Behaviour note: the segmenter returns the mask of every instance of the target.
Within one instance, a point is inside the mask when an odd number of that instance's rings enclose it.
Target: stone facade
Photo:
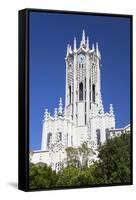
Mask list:
[[[88,145],[95,150],[99,145],[104,143],[110,136],[111,130],[115,130],[115,117],[112,104],[110,103],[109,112],[104,113],[104,107],[102,102],[101,87],[101,55],[99,50],[98,43],[94,44],[90,47],[89,38],[85,36],[85,32],[83,31],[81,40],[79,48],[77,48],[76,39],[75,37],[74,42],[73,49],[69,44],[67,47],[67,51],[65,60],[66,64],[66,74],[65,105],[63,109],[62,100],[60,97],[59,105],[58,110],[56,107],[54,112],[54,116],[51,116],[47,109],[45,111],[43,123],[41,150],[35,151],[31,154],[31,162],[36,163],[42,162],[52,166],[53,169],[58,170],[64,165],[64,161],[66,158],[66,153],[65,149],[68,147],[80,147],[86,141]]]

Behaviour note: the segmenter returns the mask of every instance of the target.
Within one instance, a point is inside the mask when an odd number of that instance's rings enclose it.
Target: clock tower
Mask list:
[[[33,163],[42,162],[46,163],[58,172],[62,166],[65,167],[65,162],[67,158],[67,147],[71,147],[75,148],[80,147],[84,142],[97,153],[94,155],[89,157],[88,161],[88,165],[91,165],[92,160],[98,160],[97,156],[98,154],[97,150],[98,146],[106,142],[110,138],[112,137],[112,133],[115,128],[115,117],[112,104],[110,104],[109,112],[104,112],[101,93],[101,64],[100,66],[101,57],[100,52],[98,47],[98,43],[90,45],[89,42],[89,38],[85,36],[85,32],[83,30],[81,41],[79,47],[77,47],[76,38],[74,38],[74,42],[73,49],[69,44],[67,47],[67,51],[65,59],[66,63],[65,101],[65,107],[63,111],[62,99],[60,97],[59,107],[54,109],[54,114],[52,117],[49,112],[46,108],[43,123],[42,140],[41,147],[41,151],[35,153],[33,157]]]
[[[85,33],[83,29],[82,38],[79,49],[77,47],[76,42],[76,38],[74,38],[74,46],[73,50],[72,50],[70,45],[68,45],[67,50],[67,54],[65,59],[66,61],[66,86],[65,107],[67,115],[70,119],[74,121],[74,122],[77,127],[86,126],[88,125],[89,119],[93,116],[103,112],[103,108],[101,96],[100,72],[100,60],[101,58],[98,46],[98,43],[96,43],[96,48],[95,48],[93,43],[91,47],[89,47],[89,38],[85,36]]]

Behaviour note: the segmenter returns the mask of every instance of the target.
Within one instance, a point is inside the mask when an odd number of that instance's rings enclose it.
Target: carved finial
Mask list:
[[[102,103],[101,105],[101,113],[103,116],[104,112],[104,108]]]
[[[102,101],[102,97],[100,93],[100,103],[99,112],[100,114],[104,114],[104,109]]]
[[[69,54],[69,43],[67,46],[67,51],[66,56],[70,55]]]
[[[47,120],[48,118],[48,109],[45,109],[44,115],[44,119]]]
[[[114,105],[110,104],[110,108],[109,113],[112,115],[114,115],[113,106]]]
[[[63,114],[62,102],[62,98],[60,97],[59,103],[58,114],[61,115]]]
[[[51,117],[49,111],[48,114],[48,118],[50,118]]]
[[[69,53],[72,53],[72,49],[70,44],[69,47]]]
[[[95,50],[94,45],[93,43],[92,45],[92,50],[94,51]]]
[[[89,38],[87,36],[87,42],[86,47],[88,51],[89,48]]]
[[[54,118],[57,118],[58,114],[57,112],[57,108],[55,108],[54,111]]]
[[[74,37],[74,52],[77,50],[76,45],[76,37]]]

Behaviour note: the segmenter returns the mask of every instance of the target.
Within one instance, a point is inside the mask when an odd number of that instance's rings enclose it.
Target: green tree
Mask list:
[[[113,184],[122,183],[120,184],[126,183],[130,183],[131,181],[131,157],[130,138],[130,134],[123,134],[119,137],[116,137],[107,141],[107,143],[101,146],[100,147],[98,151],[99,151],[99,156],[98,154],[99,160],[96,164],[96,168],[94,173],[95,179],[97,184]]]
[[[51,169],[51,167],[50,167],[45,164],[36,165],[31,163],[29,167],[29,186],[31,189],[42,188],[48,188],[55,187],[57,179],[57,175],[56,172]]]
[[[75,186],[84,186],[93,185],[95,182],[95,177],[93,175],[95,168],[94,164],[93,166],[81,168],[79,167],[80,168],[70,166],[65,168],[58,173],[58,180],[56,184],[57,187]]]
[[[79,167],[80,165],[79,150],[78,148],[69,147],[66,149],[67,157],[66,161],[65,161],[67,166],[70,167],[70,166],[75,167]]]
[[[68,167],[67,167],[62,170],[58,173],[58,180],[56,184],[57,187],[61,187],[72,186],[79,186],[80,184],[80,182],[78,180],[80,173],[80,168],[72,167],[74,166],[70,166]]]
[[[70,186],[84,186],[98,184],[116,184],[120,183],[123,184],[131,182],[131,157],[130,138],[130,134],[126,133],[118,137],[113,138],[108,140],[105,144],[100,146],[98,150],[99,154],[98,155],[99,160],[95,162],[90,166],[88,168],[88,158],[93,155],[93,151],[89,148],[85,142],[80,148],[74,148],[70,147],[66,149],[67,155],[67,159],[66,161],[67,167],[62,169],[57,173],[51,169],[52,168],[44,164],[35,165],[30,163],[29,178],[30,188],[36,189],[37,188],[65,187]]]
[[[79,153],[81,157],[81,166],[83,167],[87,167],[88,165],[89,158],[94,155],[94,151],[90,148],[88,146],[86,142],[84,142],[81,146],[80,148],[79,146]]]

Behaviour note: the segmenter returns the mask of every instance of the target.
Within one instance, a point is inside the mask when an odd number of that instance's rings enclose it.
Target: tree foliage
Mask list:
[[[84,144],[79,148],[75,148],[77,149],[71,147],[67,148],[67,167],[62,169],[57,173],[51,169],[52,168],[44,164],[35,165],[30,163],[29,178],[29,183],[30,188],[34,189],[39,188],[65,187],[72,186],[82,186],[102,184],[119,184],[119,183],[123,184],[131,182],[131,157],[130,138],[130,134],[123,134],[119,137],[116,137],[107,141],[105,144],[100,146],[98,150],[99,154],[98,153],[99,160],[88,167],[87,163],[88,161],[88,157],[93,154],[92,150],[88,148],[86,144]]]
[[[30,167],[29,174],[29,186],[31,189],[42,188],[48,188],[55,187],[57,179],[57,175],[55,171],[52,170],[50,166],[48,166],[45,164],[35,165],[31,163],[29,167]]]
[[[108,142],[104,145],[100,146],[99,151],[99,156],[98,154],[99,160],[96,165],[95,176],[98,184],[105,183],[105,184],[122,183],[127,183],[131,182],[131,157],[130,138],[130,134],[123,134],[119,137],[116,137],[107,141]]]
[[[68,166],[79,167],[87,167],[88,165],[89,157],[93,156],[94,153],[92,149],[88,147],[87,143],[85,142],[80,146],[82,147],[77,148],[69,147],[66,149],[67,155],[66,165]]]

